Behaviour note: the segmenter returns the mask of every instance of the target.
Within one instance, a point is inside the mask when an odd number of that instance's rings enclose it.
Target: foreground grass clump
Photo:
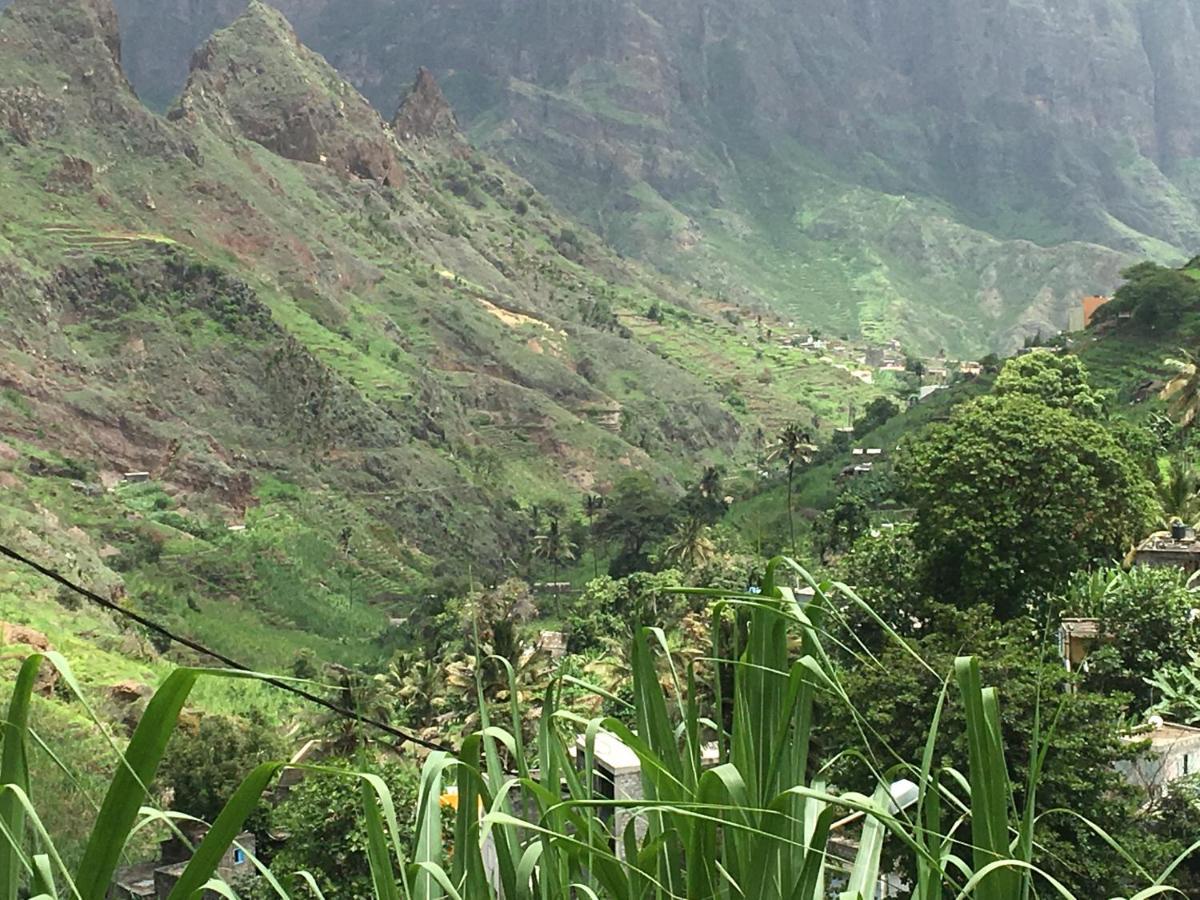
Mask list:
[[[953,680],[964,704],[970,754],[966,773],[935,767],[933,758],[942,705],[927,724],[928,744],[920,765],[879,771],[875,793],[836,793],[809,764],[816,700],[846,700],[823,644],[831,603],[819,585],[812,600],[801,604],[784,580],[813,581],[793,563],[781,558],[770,563],[760,594],[691,590],[711,600],[712,653],[679,670],[671,661],[661,629],[642,629],[632,646],[632,728],[615,718],[583,719],[557,703],[562,680],[548,689],[536,739],[527,746],[516,701],[505,710],[506,730],[481,701],[481,728],[454,754],[436,751],[425,760],[416,809],[399,811],[382,779],[361,771],[313,767],[311,777],[347,778],[358,784],[367,825],[366,851],[377,898],[782,898],[820,900],[833,888],[846,900],[873,898],[885,842],[912,860],[914,898],[975,897],[987,900],[1071,895],[1032,866],[1037,824],[1032,812],[1040,766],[1032,766],[1024,810],[1015,810],[1002,739],[997,693],[981,684],[978,661],[962,657],[944,681],[943,702]],[[54,824],[41,821],[27,766],[30,698],[38,668],[51,663],[83,700],[66,660],[48,653],[28,658],[16,683],[3,732],[0,807],[0,899],[15,900],[25,884],[35,897],[104,898],[126,843],[143,826],[165,818],[162,812],[142,807],[181,710],[199,677],[246,677],[179,668],[159,688],[121,759],[78,867],[65,866],[49,833]],[[228,896],[231,888],[210,882],[221,858],[283,765],[268,762],[253,770],[223,808],[171,896],[188,898],[207,885]],[[602,729],[615,734],[639,756],[643,774],[643,800],[610,800],[599,796],[590,777],[596,736]],[[859,817],[857,857],[840,871],[827,852],[830,837],[850,815]],[[265,884],[280,897],[310,895],[303,873],[271,873],[263,868]],[[444,824],[442,797],[451,782],[457,787],[459,814]],[[913,783],[903,809],[893,804],[890,785],[903,778]],[[1169,869],[1135,898],[1168,894]],[[715,762],[704,753],[711,741],[717,746]],[[628,823],[614,834],[612,822]]]

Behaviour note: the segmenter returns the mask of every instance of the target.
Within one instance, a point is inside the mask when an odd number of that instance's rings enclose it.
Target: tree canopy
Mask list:
[[[1112,301],[1097,312],[1096,318],[1101,321],[1113,318],[1124,312],[1130,312],[1135,323],[1144,328],[1155,329],[1176,319],[1183,312],[1200,308],[1200,283],[1192,275],[1196,272],[1190,265],[1181,269],[1173,269],[1150,262],[1143,262],[1121,272],[1126,281],[1117,291]]]
[[[611,565],[611,574],[617,577],[649,567],[646,552],[650,545],[668,535],[675,524],[675,498],[644,472],[633,472],[617,482],[595,526],[596,536],[602,540],[617,543],[621,549]]]
[[[1064,409],[1085,417],[1098,418],[1104,413],[1104,395],[1089,384],[1086,366],[1077,356],[1038,350],[1011,359],[1004,366],[995,382],[994,393],[998,396],[1026,396],[1035,398],[1053,408]]]
[[[182,728],[174,733],[159,772],[159,785],[173,793],[172,808],[208,822],[213,821],[250,771],[258,765],[282,756],[282,741],[275,732],[260,721],[249,721],[221,715],[206,715],[192,728]]]
[[[1050,405],[1025,392],[977,399],[957,409],[946,423],[935,423],[901,447],[895,466],[900,488],[915,510],[915,541],[925,561],[925,582],[932,597],[960,606],[986,601],[1002,619],[1019,614],[1027,604],[1063,587],[1070,574],[1090,563],[1121,557],[1154,519],[1153,489],[1141,466],[1102,423]]]

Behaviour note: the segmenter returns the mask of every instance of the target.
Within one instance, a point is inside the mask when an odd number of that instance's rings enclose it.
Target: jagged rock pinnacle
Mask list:
[[[121,62],[121,39],[117,13],[112,0],[76,0],[94,15],[97,28],[97,34],[108,49],[115,64],[120,68]]]
[[[401,102],[393,121],[393,129],[401,140],[459,137],[461,133],[454,111],[445,97],[432,72],[422,66],[419,70],[413,87]]]
[[[253,0],[244,14],[227,28],[214,34],[193,58],[191,74],[177,108],[168,115],[175,120],[201,119],[251,140],[284,157],[318,165],[352,176],[395,187],[405,181],[397,144],[376,111],[321,56],[301,44],[287,19],[274,8]]]

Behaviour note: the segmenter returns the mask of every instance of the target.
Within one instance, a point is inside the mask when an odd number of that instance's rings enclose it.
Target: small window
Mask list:
[[[234,862],[237,866],[245,863],[247,858],[245,851],[239,848],[235,848],[234,853]],[[1185,764],[1185,772],[1186,770],[1186,762]]]
[[[1190,755],[1185,753],[1183,757],[1183,773],[1186,777],[1186,775],[1190,774]]]

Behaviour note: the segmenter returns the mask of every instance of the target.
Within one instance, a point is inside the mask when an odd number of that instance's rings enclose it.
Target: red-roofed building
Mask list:
[[[1081,302],[1083,311],[1084,328],[1090,327],[1097,311],[1112,299],[1109,297],[1097,295],[1091,295],[1083,298]]]

